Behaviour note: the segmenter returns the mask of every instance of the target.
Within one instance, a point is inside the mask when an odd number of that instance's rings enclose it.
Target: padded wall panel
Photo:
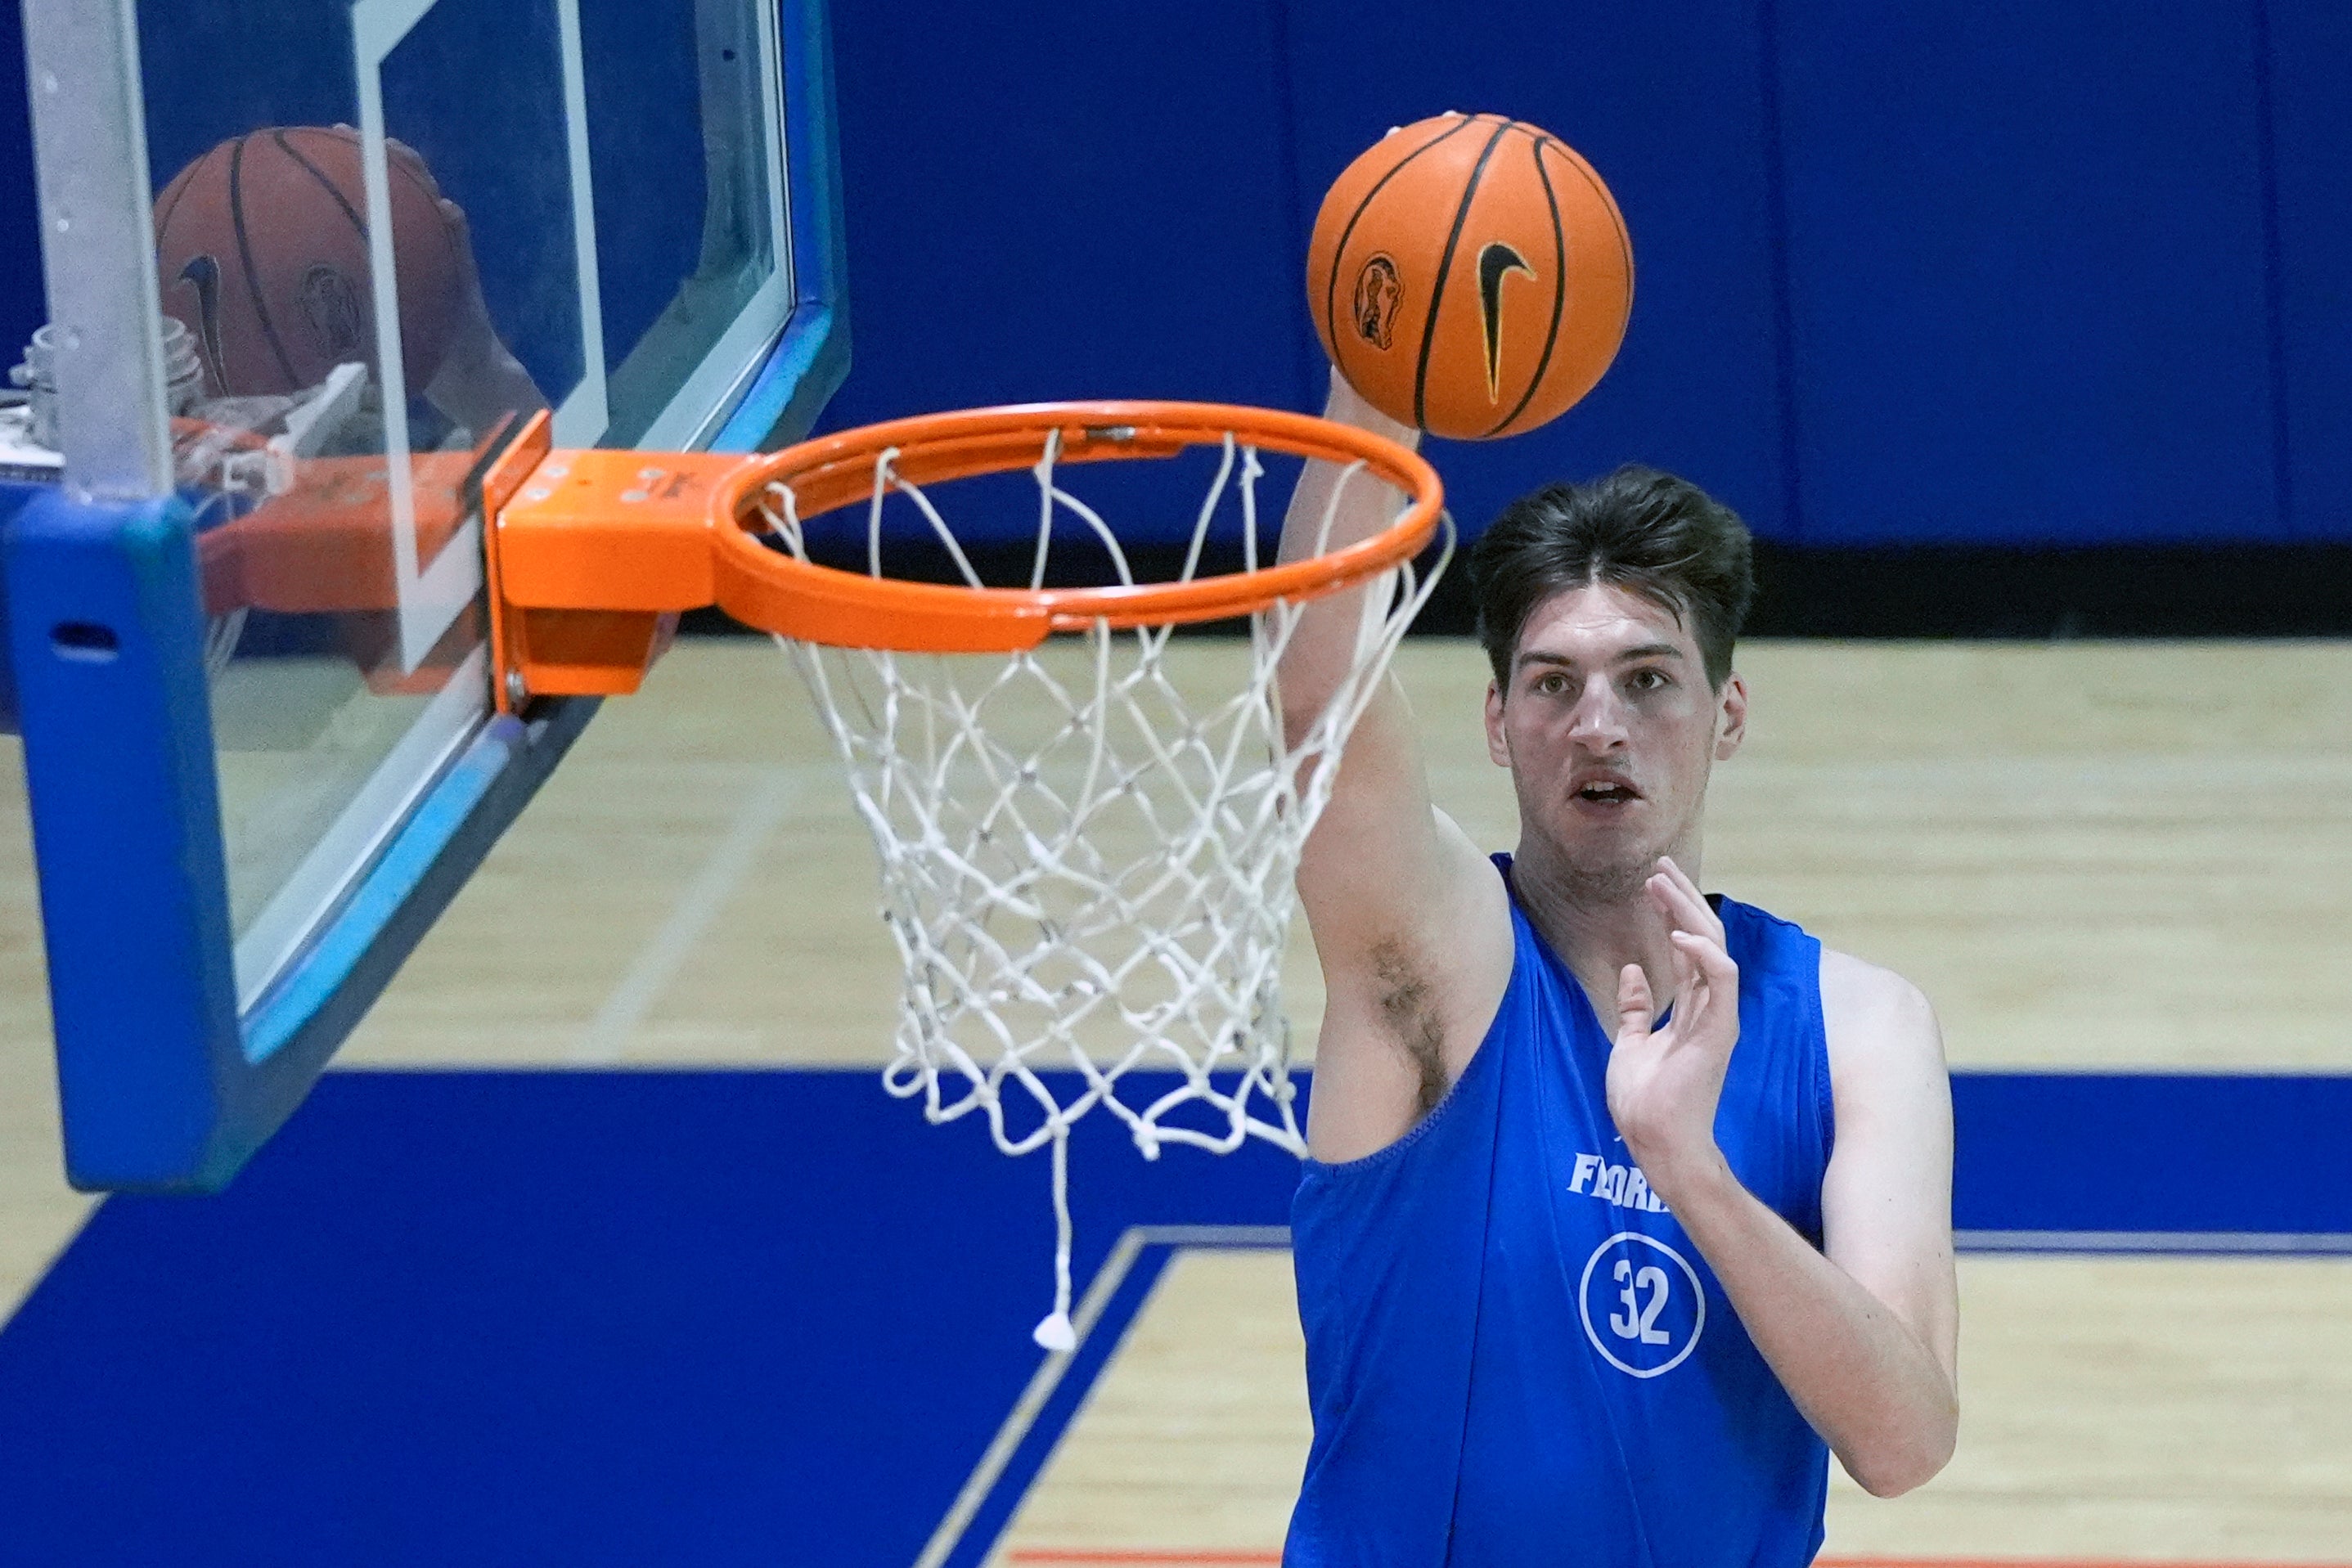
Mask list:
[[[2352,178],[2346,173],[2347,151],[2352,148],[2352,10],[2337,0],[2268,0],[2277,169],[2283,358],[2289,478],[2288,525],[2294,538],[2352,539]]]
[[[1914,539],[1987,543],[2276,538],[2280,534],[2265,304],[2254,29],[2247,4],[2165,0],[2127,6],[2051,7],[2013,0],[1930,0],[1894,8],[1850,0],[1784,0],[1780,11],[1803,535],[1808,544]]]
[[[1760,534],[1783,535],[1781,428],[1776,403],[1760,43],[1754,0],[1699,0],[1672,6],[1611,6],[1586,1],[1537,7],[1465,0],[1443,9],[1289,0],[1303,203],[1308,223],[1331,179],[1390,126],[1449,110],[1496,111],[1537,122],[1578,148],[1607,180],[1625,215],[1635,255],[1635,296],[1624,349],[1598,389],[1551,427],[1502,443],[1433,444],[1461,523],[1475,531],[1510,498],[1552,478],[1583,478],[1633,459],[1683,472],[1737,507]]]
[[[1294,219],[1286,193],[1273,16],[1265,0],[1223,0],[1083,14],[1031,0],[977,7],[947,0],[910,0],[889,7],[837,5],[835,24],[855,350],[850,374],[823,428],[978,403],[1078,397],[1167,396],[1296,405],[1306,394],[1294,338],[1305,313],[1291,279]]]

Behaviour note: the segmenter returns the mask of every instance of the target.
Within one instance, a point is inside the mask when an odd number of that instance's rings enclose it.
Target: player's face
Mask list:
[[[1559,870],[1603,892],[1622,881],[1635,890],[1662,853],[1692,863],[1711,765],[1736,750],[1743,732],[1747,693],[1736,674],[1717,692],[1708,685],[1696,639],[1671,611],[1627,590],[1597,584],[1561,592],[1536,608],[1522,632],[1507,688],[1490,688],[1486,714],[1491,757],[1512,769],[1523,824],[1523,854],[1531,850],[1557,859]]]

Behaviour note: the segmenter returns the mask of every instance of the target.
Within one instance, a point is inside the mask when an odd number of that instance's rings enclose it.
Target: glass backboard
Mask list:
[[[478,479],[520,420],[545,409],[561,444],[748,449],[804,430],[845,365],[823,5],[734,0],[139,0],[111,37],[72,0],[31,0],[26,23],[46,214],[89,202],[95,164],[140,204],[152,232],[152,345],[168,419],[169,501],[73,482],[129,435],[90,416],[89,340],[124,333],[120,305],[74,305],[73,269],[106,266],[104,225],[47,225],[65,502],[149,501],[141,528],[184,531],[184,563],[34,520],[10,538],[9,569],[13,624],[47,922],[72,1178],[84,1186],[214,1185],[264,1137],[587,715],[582,704],[544,703],[502,716],[491,693]],[[204,1070],[158,1076],[138,1060],[188,1034],[184,1017],[146,1030],[121,995],[79,998],[74,943],[122,940],[129,899],[191,902],[184,997],[204,1017]],[[100,706],[119,724],[159,702],[202,748],[111,803],[177,823],[156,868],[100,844],[87,775],[106,758],[52,732]],[[72,610],[76,552],[106,551],[138,590],[132,618]],[[43,91],[62,71],[94,92],[112,73],[140,134]],[[179,1153],[109,1154],[174,1099]],[[96,406],[135,426],[152,411],[130,392]]]

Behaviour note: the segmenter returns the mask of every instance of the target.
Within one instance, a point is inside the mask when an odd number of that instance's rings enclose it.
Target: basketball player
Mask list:
[[[1872,1493],[1894,1496],[1940,1469],[1955,1443],[1957,1303],[1949,1228],[1950,1108],[1937,1021],[1913,986],[1756,909],[1701,894],[1704,803],[1711,768],[1740,746],[1749,701],[1730,653],[1751,592],[1749,536],[1735,516],[1682,480],[1633,468],[1584,486],[1553,486],[1513,504],[1478,540],[1471,567],[1493,678],[1484,710],[1490,758],[1512,771],[1522,826],[1516,853],[1486,857],[1431,800],[1407,699],[1391,679],[1363,716],[1297,876],[1328,989],[1293,1232],[1315,1436],[1285,1555],[1291,1565],[1454,1564],[1461,1568],[1801,1568],[1820,1546],[1829,1450]],[[1279,673],[1287,722],[1310,721],[1349,657],[1356,605],[1342,598],[1314,605]],[[1310,465],[1292,502],[1285,549],[1306,553],[1341,471]],[[1385,487],[1360,477],[1337,497],[1334,549],[1383,525]],[[1330,416],[1411,444],[1417,434],[1376,413],[1335,376]]]

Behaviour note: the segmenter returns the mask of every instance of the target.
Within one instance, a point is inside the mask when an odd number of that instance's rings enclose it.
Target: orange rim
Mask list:
[[[808,441],[735,467],[719,481],[713,500],[717,603],[738,620],[792,637],[835,645],[930,652],[1009,652],[1035,645],[1053,632],[1185,623],[1245,615],[1281,601],[1307,600],[1344,589],[1411,559],[1435,533],[1443,503],[1443,485],[1425,458],[1383,437],[1317,417],[1243,406],[1169,402],[1080,402],[988,408],[902,419]],[[894,447],[893,474],[917,486],[1032,467],[1041,459],[1049,432],[1060,433],[1059,464],[1168,457],[1194,446],[1222,445],[1229,434],[1242,445],[1363,466],[1412,499],[1402,514],[1380,534],[1328,554],[1247,571],[1169,583],[1028,590],[899,581],[804,562],[760,542],[767,528],[758,511],[769,486],[787,486],[802,521],[871,500],[877,456]]]

